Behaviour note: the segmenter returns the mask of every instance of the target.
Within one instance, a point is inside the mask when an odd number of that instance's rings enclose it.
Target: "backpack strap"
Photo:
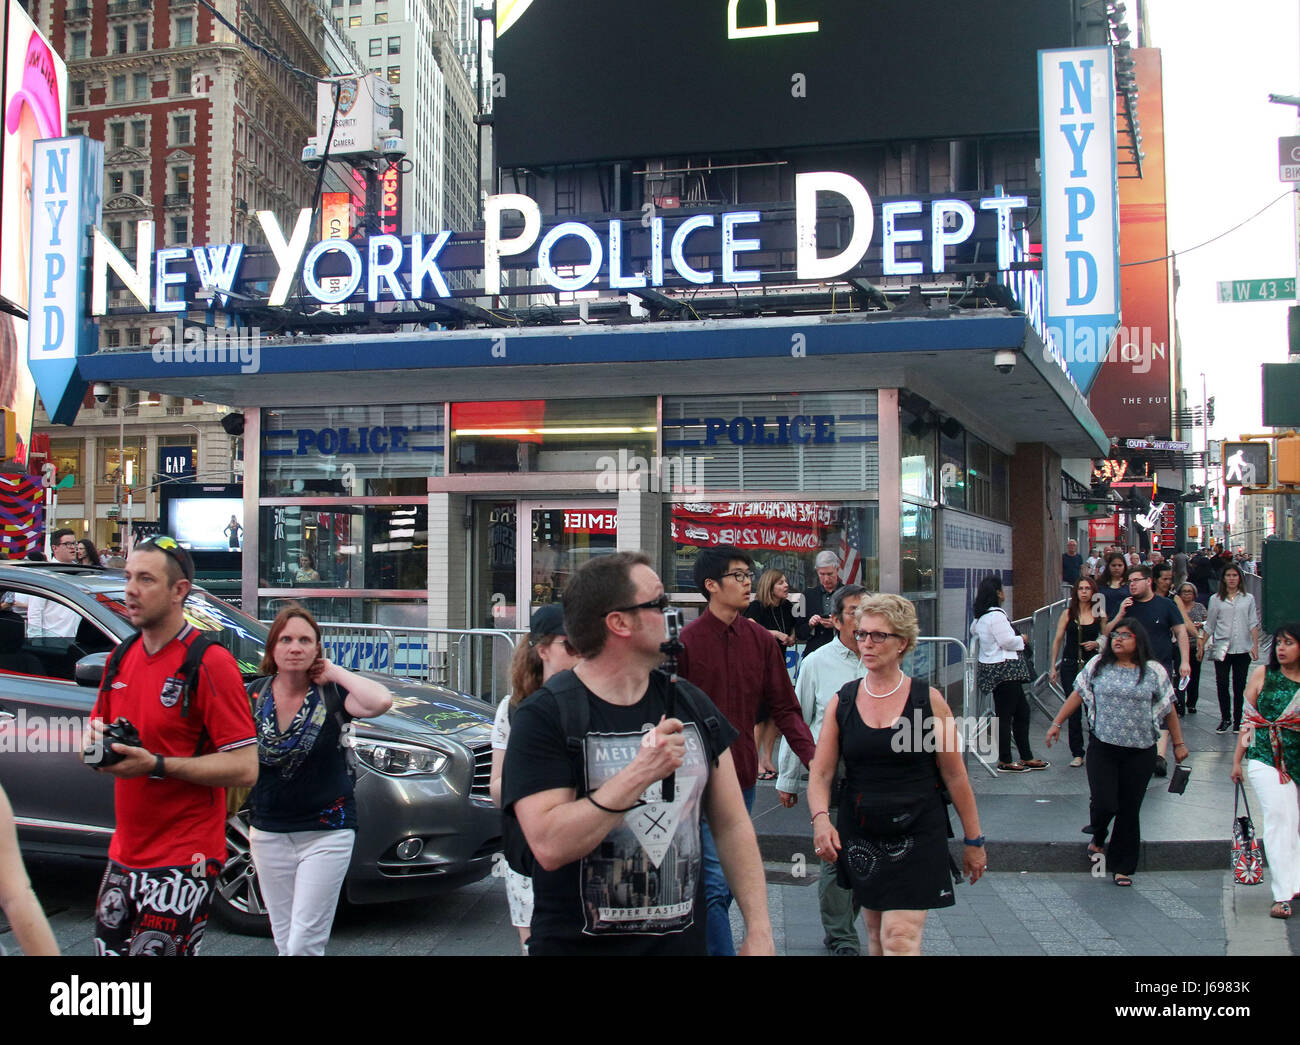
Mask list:
[[[128,650],[140,637],[138,630],[116,646],[106,663],[104,672],[102,676],[98,696],[102,712],[107,712],[107,708],[103,706],[104,697],[111,694],[112,686],[119,672],[121,664]]]
[[[199,632],[189,645],[186,655],[179,669],[179,675],[183,681],[184,691],[181,708],[182,719],[188,716],[193,694],[197,686],[200,665],[204,655],[209,648],[220,644],[214,639],[201,632]]]
[[[585,783],[584,743],[590,720],[590,710],[586,688],[571,669],[555,674],[545,685],[556,699],[559,714],[561,730],[565,738],[566,752],[575,770],[575,777],[578,781],[578,798],[586,794]]]

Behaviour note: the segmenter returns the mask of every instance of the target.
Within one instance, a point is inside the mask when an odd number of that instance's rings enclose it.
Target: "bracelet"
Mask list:
[[[584,797],[600,810],[611,814],[622,815],[648,803],[640,799],[633,805],[624,809],[614,809],[603,805],[595,800],[589,792]]]
[[[828,811],[823,810],[814,813],[810,819],[810,824],[814,822],[817,817],[821,815],[826,815],[829,817]]]

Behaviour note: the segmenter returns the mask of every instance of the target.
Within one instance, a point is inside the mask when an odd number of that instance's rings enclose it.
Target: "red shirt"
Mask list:
[[[760,704],[766,701],[772,718],[801,761],[808,766],[815,753],[815,744],[801,713],[779,644],[769,631],[739,613],[729,626],[707,610],[681,630],[681,641],[685,649],[678,661],[680,675],[703,690],[740,734],[731,748],[738,779],[742,789],[754,787],[757,777],[757,753],[753,733]]]
[[[92,713],[107,723],[123,715],[138,729],[143,747],[163,756],[191,757],[257,743],[242,676],[232,655],[224,647],[212,646],[204,653],[187,718],[181,716],[183,689],[167,680],[176,678],[189,646],[199,632],[188,623],[176,638],[150,657],[141,638],[126,652],[111,691],[100,696]],[[136,869],[195,865],[212,859],[225,863],[226,790],[169,778],[158,781],[146,776],[115,780],[116,827],[109,853],[111,861]]]

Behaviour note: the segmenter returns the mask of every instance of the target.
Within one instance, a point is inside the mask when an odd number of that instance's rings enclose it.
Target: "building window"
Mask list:
[[[192,85],[193,73],[192,67],[188,66],[184,66],[175,68],[174,79],[174,93],[179,96],[186,96],[190,94]]]
[[[126,102],[126,97],[127,79],[125,74],[117,74],[112,77],[111,86],[111,98],[113,102]]]
[[[87,57],[87,31],[77,31],[70,34],[70,42],[69,57],[74,59]]]
[[[369,41],[369,56],[374,57],[380,56],[382,53],[382,40],[379,38],[371,38]]]
[[[140,148],[146,147],[147,137],[147,122],[144,120],[136,120],[131,122],[131,138],[133,147]]]
[[[128,27],[124,25],[119,25],[113,28],[113,38],[112,53],[117,54],[123,54],[127,52],[128,48]]]
[[[107,176],[108,195],[112,196],[119,195],[124,191],[124,174],[121,172],[109,172]]]
[[[399,84],[401,80],[401,71],[399,66],[389,66],[387,69],[387,79],[390,84]]]
[[[182,216],[171,218],[171,242],[174,244],[187,244],[189,233],[189,217]],[[178,287],[174,288],[183,292],[183,288]]]
[[[123,236],[123,224],[119,221],[110,221],[106,223],[106,233],[107,237],[119,250],[122,248]]]
[[[130,192],[134,195],[143,198],[145,191],[145,172],[142,170],[134,170],[129,173],[129,180]]]
[[[192,145],[191,132],[191,117],[187,114],[173,116],[173,145]]]
[[[401,41],[400,37],[389,37],[387,41],[387,50],[389,55],[399,54]]]
[[[179,47],[192,45],[194,41],[194,21],[192,17],[178,17],[175,22],[174,46]]]
[[[133,100],[147,100],[150,96],[150,83],[149,74],[145,72],[138,72],[133,74]]]
[[[126,345],[133,347],[137,347],[141,345],[141,333],[139,328],[129,328],[126,332]]]
[[[86,105],[86,97],[85,82],[81,80],[72,80],[70,83],[70,105],[74,107],[81,107]]]
[[[388,14],[385,12],[381,12],[375,14],[375,24],[387,24],[388,20]]]
[[[361,28],[362,20],[361,16],[350,16],[348,20],[348,28]]]
[[[148,42],[148,31],[149,27],[147,22],[140,22],[134,24],[134,42],[136,51],[146,51],[149,49]]]
[[[120,346],[121,342],[121,335],[119,330],[113,329],[104,332],[105,342],[106,347],[115,348]]]
[[[114,123],[109,125],[109,140],[112,148],[116,150],[125,147],[126,133],[125,125],[121,123]]]
[[[187,166],[176,166],[172,168],[172,179],[175,193],[182,195],[188,195],[190,192],[190,168]]]

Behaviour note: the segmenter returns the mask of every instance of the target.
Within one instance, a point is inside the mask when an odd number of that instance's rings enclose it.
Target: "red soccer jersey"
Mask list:
[[[163,756],[188,757],[239,748],[257,742],[243,681],[233,656],[224,647],[212,646],[204,653],[187,718],[182,716],[183,691],[178,674],[187,651],[199,632],[188,623],[178,636],[151,657],[138,639],[125,654],[111,691],[98,699],[93,714],[107,722],[123,715],[138,729],[143,747]],[[115,780],[116,830],[109,850],[110,859],[129,868],[196,866],[213,859],[223,863],[226,858],[225,828],[226,810],[225,790],[172,779],[155,780],[146,776]]]

